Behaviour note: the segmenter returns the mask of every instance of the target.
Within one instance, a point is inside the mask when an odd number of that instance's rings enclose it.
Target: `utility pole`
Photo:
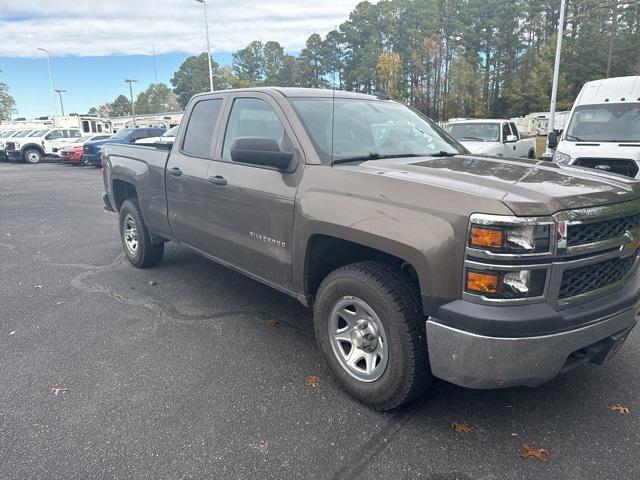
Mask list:
[[[616,33],[617,28],[618,10],[618,3],[616,2],[612,8],[612,23],[610,36],[609,41],[608,56],[607,65],[606,78],[610,78],[613,52],[614,41]]]
[[[130,93],[131,107],[134,126],[134,128],[137,128],[135,112],[135,109],[133,96],[132,85],[133,83],[137,83],[137,80],[127,79],[124,82],[129,84]]]
[[[57,114],[57,109],[55,96],[54,87],[53,77],[51,65],[50,58],[48,50],[41,48],[37,48],[37,50],[44,52],[46,56],[50,83],[51,95],[53,105],[54,125],[55,127],[55,117]]]
[[[62,93],[66,93],[66,90],[58,89],[56,89],[55,92],[58,93],[60,102],[61,111],[61,115],[64,117],[65,115],[64,110],[62,97]]]
[[[211,52],[209,31],[208,22],[207,9],[207,5],[206,0],[194,0],[197,2],[202,4],[204,9],[204,15],[206,36],[207,50],[207,54],[209,74],[209,79],[210,91],[212,92],[214,91],[213,84],[212,73]]]
[[[550,109],[550,114],[548,126],[548,133],[551,133],[554,129],[557,94],[559,79],[560,60],[561,56],[562,40],[564,32],[565,10],[565,6],[566,0],[561,0],[560,14],[558,26],[557,42],[556,46],[554,71]],[[545,154],[547,156],[553,155],[547,141],[547,146]]]

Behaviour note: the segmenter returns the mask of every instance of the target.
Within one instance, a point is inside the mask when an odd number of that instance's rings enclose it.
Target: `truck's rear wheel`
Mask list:
[[[141,268],[153,267],[161,261],[164,251],[164,243],[155,244],[151,242],[149,232],[141,216],[138,202],[134,199],[128,199],[123,202],[120,211],[120,229],[121,239],[124,251],[130,262],[135,266]]]
[[[407,403],[419,396],[429,385],[432,379],[428,363],[424,321],[415,291],[400,273],[383,264],[375,262],[366,262],[345,266],[329,274],[322,282],[315,301],[314,322],[316,339],[331,369],[340,383],[353,397],[380,410],[390,410]]]
[[[23,157],[24,159],[27,163],[34,164],[40,163],[42,159],[42,153],[37,149],[28,149],[24,152]]]

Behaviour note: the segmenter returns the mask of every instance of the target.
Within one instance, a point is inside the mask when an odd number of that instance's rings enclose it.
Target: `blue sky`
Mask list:
[[[124,79],[129,78],[136,79],[140,83],[134,84],[134,95],[154,82],[154,72],[153,57],[144,55],[114,55],[112,56],[82,57],[72,56],[52,57],[52,68],[54,80],[54,88],[66,90],[63,96],[65,113],[85,113],[93,106],[97,107],[123,94],[129,97],[128,84],[124,83]],[[50,114],[53,109],[46,59],[43,54],[38,58],[0,57],[0,81],[9,84],[10,92],[16,100],[18,112],[15,116],[31,118]],[[189,53],[169,53],[156,56],[157,81],[170,85],[169,80]],[[214,53],[214,59],[220,64],[231,64],[231,53]],[[60,113],[59,99],[56,95],[56,107]]]
[[[173,73],[187,56],[205,51],[203,6],[193,0],[109,0],[105,2],[90,0],[0,0],[0,71],[0,81],[8,84],[17,104],[18,116],[30,118],[49,114],[53,110],[46,60],[39,48],[46,48],[51,54],[55,88],[68,90],[64,97],[65,113],[85,113],[90,107],[101,105],[128,91],[124,78],[133,78],[140,81],[134,86],[139,92],[154,81],[152,50],[155,45],[158,82],[168,83]],[[231,63],[231,52],[247,45],[251,40],[277,40],[290,52],[300,51],[311,33],[324,34],[347,19],[359,0],[206,0],[214,59],[225,66]]]

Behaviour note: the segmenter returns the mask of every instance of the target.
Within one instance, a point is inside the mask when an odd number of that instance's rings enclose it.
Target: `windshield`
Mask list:
[[[3,132],[0,136],[0,138],[7,138],[11,136],[16,131],[5,131],[7,132]]]
[[[474,123],[456,123],[448,124],[444,129],[453,137],[459,141],[495,142],[500,142],[500,123]]]
[[[25,137],[31,133],[31,131],[29,130],[24,130],[26,131],[21,131],[14,135],[14,138],[20,138]]]
[[[328,162],[362,157],[379,158],[399,156],[428,155],[445,153],[449,154],[468,153],[465,149],[427,118],[405,106],[394,102],[338,98],[334,100],[330,98],[294,98],[290,100],[323,161]]]
[[[160,136],[164,137],[175,137],[177,134],[178,126],[174,126]]]
[[[576,107],[570,121],[565,138],[570,141],[628,142],[640,142],[640,103],[625,103],[621,104],[589,105]]]
[[[123,139],[127,137],[134,129],[124,129],[122,130],[121,130],[112,136],[111,139]]]

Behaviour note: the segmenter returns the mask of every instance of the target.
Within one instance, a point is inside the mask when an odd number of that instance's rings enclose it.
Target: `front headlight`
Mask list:
[[[553,160],[555,162],[564,165],[569,165],[572,159],[570,155],[557,151],[554,153]]]
[[[465,281],[465,290],[469,293],[482,295],[488,298],[497,299],[515,299],[522,298],[539,297],[543,295],[546,278],[546,270],[542,269],[536,270],[527,269],[511,271],[499,271],[467,269]]]
[[[551,222],[539,222],[534,219],[529,220],[513,217],[513,224],[508,217],[496,217],[494,221],[489,215],[472,215],[470,222],[468,241],[468,247],[500,254],[522,254],[545,253],[550,252],[551,238]]]
[[[21,144],[19,142],[16,142],[15,141],[14,146],[16,150],[21,148]]]

